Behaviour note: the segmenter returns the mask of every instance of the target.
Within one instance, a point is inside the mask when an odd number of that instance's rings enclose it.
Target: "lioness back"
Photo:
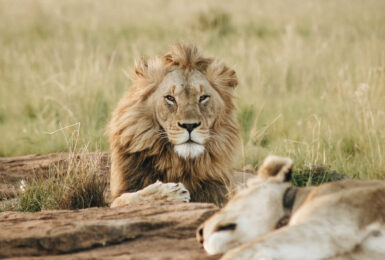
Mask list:
[[[225,253],[224,259],[285,259],[289,260],[306,259],[320,260],[325,259],[333,260],[362,259],[384,259],[385,251],[385,181],[344,180],[308,187],[293,187],[290,182],[293,163],[291,159],[274,156],[268,156],[259,168],[257,177],[249,180],[245,189],[241,190],[219,211],[203,223],[197,230],[197,239],[209,254],[216,254]]]

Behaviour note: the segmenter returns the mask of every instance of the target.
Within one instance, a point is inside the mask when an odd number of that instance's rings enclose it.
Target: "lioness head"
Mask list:
[[[258,171],[258,177],[248,180],[248,187],[237,194],[227,203],[225,207],[206,221],[197,231],[197,238],[203,245],[206,251],[210,254],[224,253],[233,248],[241,244],[248,242],[265,234],[275,229],[279,221],[285,214],[282,204],[285,191],[290,185],[288,182],[292,166],[292,162],[290,159],[273,156],[268,156]]]

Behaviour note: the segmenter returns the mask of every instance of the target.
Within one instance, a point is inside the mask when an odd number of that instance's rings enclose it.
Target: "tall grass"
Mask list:
[[[79,145],[89,144],[89,150],[107,150],[108,146],[104,131],[110,112],[130,83],[126,76],[131,68],[135,58],[145,55],[149,56],[165,52],[170,44],[181,40],[195,42],[207,53],[224,59],[227,63],[235,66],[240,82],[237,92],[238,96],[239,119],[243,128],[244,157],[240,156],[238,166],[248,162],[256,166],[269,153],[290,156],[300,168],[306,169],[319,166],[361,178],[385,178],[385,12],[385,2],[381,0],[304,1],[300,0],[185,1],[171,0],[140,1],[106,0],[96,1],[0,0],[0,136],[0,156],[65,151],[69,149],[65,138],[55,130],[81,123]],[[70,127],[62,131],[73,131]]]
[[[91,207],[99,207],[107,205],[106,196],[107,177],[100,174],[100,165],[102,161],[102,154],[91,157],[84,151],[77,153],[70,153],[68,158],[65,162],[54,165],[49,168],[48,176],[37,175],[29,181],[23,182],[24,186],[14,201],[13,210],[26,211],[32,212],[41,210],[64,209],[79,209]]]

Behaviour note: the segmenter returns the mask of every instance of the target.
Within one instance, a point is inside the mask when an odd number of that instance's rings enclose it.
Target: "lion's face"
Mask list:
[[[202,154],[205,149],[205,145],[210,139],[212,133],[211,129],[217,117],[221,114],[224,109],[224,103],[217,91],[212,87],[206,76],[197,70],[193,70],[188,73],[180,69],[176,69],[166,74],[154,94],[155,112],[158,121],[165,133],[158,133],[174,145],[174,151],[180,156],[184,158],[193,158]]]
[[[236,72],[218,60],[203,56],[195,46],[187,44],[175,44],[166,55],[137,59],[132,76],[132,86],[126,95],[122,98],[114,112],[108,127],[109,138],[111,146],[111,190],[112,198],[119,196],[124,192],[136,190],[149,185],[159,178],[166,182],[182,182],[190,192],[193,201],[203,201],[221,203],[226,200],[225,194],[230,183],[232,168],[240,142],[239,130],[236,118],[236,109],[234,103],[234,91],[238,83]]]

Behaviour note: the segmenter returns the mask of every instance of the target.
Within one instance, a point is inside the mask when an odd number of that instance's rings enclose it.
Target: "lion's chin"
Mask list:
[[[185,159],[192,158],[194,158],[200,155],[204,152],[205,149],[203,145],[195,143],[185,143],[183,144],[175,145],[174,147],[174,151],[181,157]]]

